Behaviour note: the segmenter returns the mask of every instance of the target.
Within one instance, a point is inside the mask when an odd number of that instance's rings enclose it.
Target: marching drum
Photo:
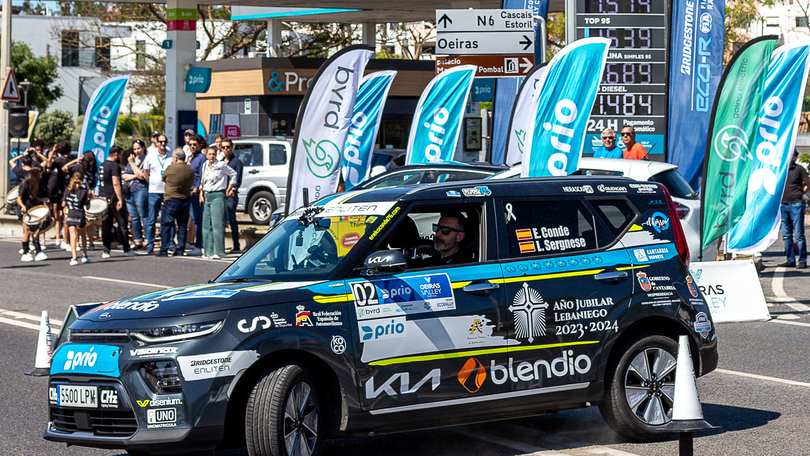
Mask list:
[[[30,231],[36,235],[49,229],[53,226],[54,220],[47,205],[39,205],[31,208],[23,215],[23,222],[28,226]]]
[[[11,214],[16,213],[17,205],[17,198],[19,195],[19,186],[16,186],[10,190],[7,195],[6,200],[6,207],[7,213]]]
[[[86,219],[88,225],[99,225],[108,217],[108,202],[105,198],[93,197],[90,202],[89,209],[86,209]]]

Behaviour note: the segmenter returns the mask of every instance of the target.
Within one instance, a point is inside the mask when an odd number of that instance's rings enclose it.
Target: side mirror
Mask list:
[[[407,268],[407,263],[403,253],[395,249],[391,251],[385,251],[375,252],[366,258],[361,274],[363,276],[389,275],[405,272]]]

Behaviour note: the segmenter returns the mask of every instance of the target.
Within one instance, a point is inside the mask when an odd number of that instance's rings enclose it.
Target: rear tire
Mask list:
[[[278,207],[275,196],[270,191],[259,191],[251,196],[247,205],[247,211],[253,223],[259,225],[265,225],[269,224],[272,214]]]
[[[607,424],[617,433],[632,440],[649,442],[664,440],[673,433],[662,428],[671,421],[674,392],[674,384],[677,355],[677,342],[670,338],[656,333],[643,333],[615,349],[622,356],[611,359],[606,372],[604,398],[599,404],[599,409]]]
[[[247,450],[250,456],[283,456],[316,455],[320,450],[322,439],[321,398],[312,375],[306,368],[297,364],[289,364],[280,366],[271,366],[264,372],[253,389],[248,400],[245,422]]]

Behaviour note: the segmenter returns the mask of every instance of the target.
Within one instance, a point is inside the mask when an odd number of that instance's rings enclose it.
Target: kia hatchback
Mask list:
[[[368,190],[332,195],[291,214],[211,283],[128,297],[96,307],[71,324],[69,339],[54,354],[48,390],[49,416],[44,438],[74,445],[124,449],[134,454],[184,452],[247,446],[250,455],[317,454],[326,438],[384,433],[521,417],[596,405],[613,430],[633,440],[663,440],[672,414],[678,335],[688,335],[697,376],[715,370],[718,360],[716,334],[708,308],[688,269],[689,254],[674,204],[663,185],[620,178],[570,177],[492,181],[486,180]]]

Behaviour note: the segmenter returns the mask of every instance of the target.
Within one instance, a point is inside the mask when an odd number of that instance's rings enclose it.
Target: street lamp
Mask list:
[[[28,108],[27,101],[27,95],[29,90],[32,83],[26,79],[22,82],[18,84],[22,89],[24,93],[24,106]]]

